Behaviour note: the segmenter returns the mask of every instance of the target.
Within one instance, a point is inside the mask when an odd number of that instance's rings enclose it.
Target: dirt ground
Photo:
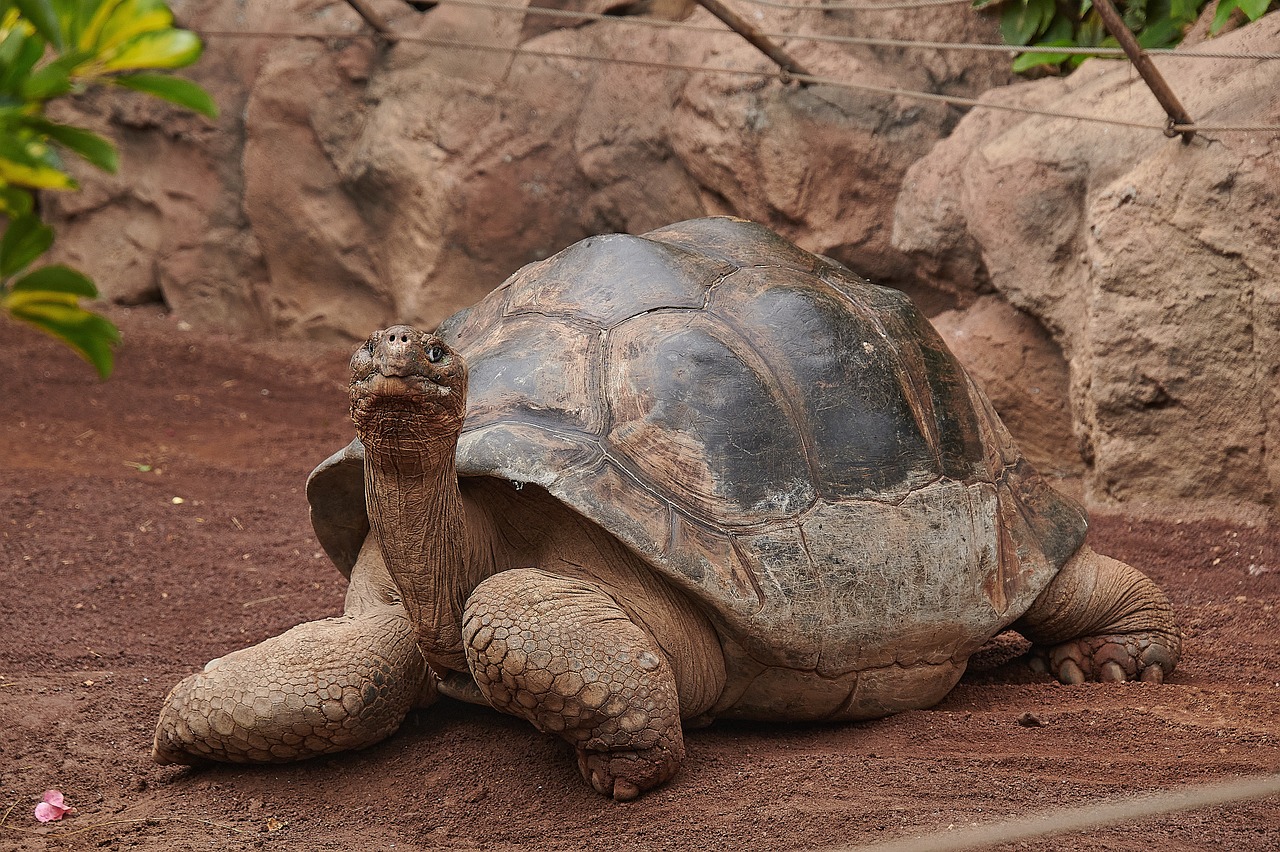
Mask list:
[[[765,850],[857,845],[1021,817],[1054,809],[1280,770],[1280,533],[1227,519],[1095,517],[1092,545],[1142,568],[1169,592],[1187,633],[1183,663],[1167,684],[1061,686],[1014,665],[976,665],[940,706],[869,723],[829,726],[718,725],[688,734],[688,763],[671,784],[627,805],[603,800],[583,784],[565,746],[506,716],[448,702],[414,714],[395,737],[366,751],[293,765],[195,770],[152,765],[148,754],[156,712],[168,687],[208,659],[340,609],[345,583],[321,553],[309,525],[302,485],[311,467],[351,437],[345,403],[345,352],[269,340],[246,342],[193,331],[151,308],[112,312],[127,335],[114,378],[100,384],[88,366],[33,331],[0,323],[0,814],[0,849],[222,849]],[[1196,810],[1000,848],[1043,850],[1280,850],[1280,798]],[[31,813],[46,788],[61,789],[80,814],[42,826]]]

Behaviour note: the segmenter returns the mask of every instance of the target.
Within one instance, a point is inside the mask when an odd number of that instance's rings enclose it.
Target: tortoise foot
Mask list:
[[[677,749],[664,745],[646,749],[598,752],[582,749],[578,751],[578,765],[582,776],[596,791],[617,801],[631,801],[646,791],[660,785],[669,779],[678,771],[683,755],[681,744],[676,742]]]
[[[498,710],[527,719],[541,730],[556,734],[574,747],[584,779],[599,792],[620,801],[633,799],[675,775],[684,756],[679,701],[672,669],[658,645],[605,593],[591,583],[558,576],[535,569],[513,569],[484,580],[469,598],[462,628],[468,661],[481,694]]]
[[[1133,680],[1160,683],[1174,670],[1181,653],[1181,636],[1169,600],[1149,578],[1130,566],[1083,546],[1073,555],[1014,627],[1033,643],[1040,670],[1047,670],[1065,685],[1088,681],[1121,682]]]
[[[1039,667],[1050,672],[1062,683],[1070,685],[1088,681],[1109,682],[1141,681],[1160,684],[1174,668],[1178,658],[1178,642],[1165,634],[1144,631],[1140,633],[1088,636],[1038,650]]]
[[[370,745],[395,731],[411,706],[434,692],[426,678],[426,668],[402,608],[386,606],[360,617],[333,618],[301,624],[282,634],[210,662],[204,670],[181,681],[166,697],[154,736],[153,759],[160,764],[198,765],[210,762],[257,763],[290,761]]]

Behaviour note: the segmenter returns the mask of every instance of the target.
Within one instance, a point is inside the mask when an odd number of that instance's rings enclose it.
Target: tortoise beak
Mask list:
[[[375,333],[353,356],[351,361],[353,402],[356,396],[363,398],[442,400],[465,392],[465,366],[451,353],[447,353],[439,338],[407,325],[397,325]],[[464,390],[457,390],[460,382]]]
[[[424,334],[409,326],[394,326],[383,331],[376,340],[372,353],[373,365],[377,372],[386,377],[425,377],[430,374],[423,344]]]

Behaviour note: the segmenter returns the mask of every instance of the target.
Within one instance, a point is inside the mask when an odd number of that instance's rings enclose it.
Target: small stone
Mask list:
[[[1029,712],[1026,712],[1018,718],[1017,723],[1020,726],[1029,728],[1044,727],[1044,723],[1036,716]]]

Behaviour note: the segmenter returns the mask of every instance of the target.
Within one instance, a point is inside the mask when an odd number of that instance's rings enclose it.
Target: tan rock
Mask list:
[[[1280,413],[1275,392],[1280,350],[1276,345],[1279,244],[1275,217],[1280,175],[1274,164],[1280,138],[1274,135],[1206,131],[1188,145],[1147,130],[1037,116],[994,117],[977,110],[908,173],[895,215],[895,245],[916,257],[922,279],[962,297],[987,286],[1046,326],[1071,363],[1071,412],[1089,464],[1088,491],[1095,502],[1237,500],[1275,506],[1279,466],[1275,451]],[[1255,95],[1280,85],[1280,69],[1269,63],[1206,59],[1161,62],[1170,84],[1196,119],[1211,126],[1278,123]],[[1066,80],[1045,80],[986,96],[996,102],[1020,102],[1063,113],[1090,114],[1158,125],[1164,121],[1159,106],[1127,66],[1094,60]],[[1280,18],[1270,17],[1210,43],[1213,50],[1268,50],[1280,34]]]
[[[1084,471],[1068,405],[1069,370],[1060,350],[1039,322],[996,295],[980,296],[968,309],[946,311],[932,318],[933,324],[971,375],[977,378],[1029,460],[1045,475],[1057,480],[1079,477]]]
[[[744,75],[696,74],[659,64],[766,70],[766,59],[689,0],[651,0],[623,5],[596,0],[563,0],[562,9],[688,22],[702,30],[662,29],[621,19],[597,22],[440,4],[423,13],[398,0],[368,0],[403,39],[390,47],[365,39],[231,38],[220,31],[368,33],[348,3],[318,0],[246,5],[230,0],[179,0],[173,4],[181,23],[211,33],[203,60],[184,73],[210,88],[223,109],[217,125],[127,95],[88,99],[77,107],[122,144],[125,165],[118,179],[85,173],[85,193],[50,203],[62,253],[95,276],[107,297],[128,302],[161,298],[192,324],[330,338],[362,339],[370,327],[397,320],[430,325],[478,298],[516,269],[594,232],[647,230],[672,221],[719,211],[749,216],[885,281],[902,276],[909,264],[889,243],[890,212],[902,173],[957,120],[953,110],[828,86],[801,87]],[[1007,58],[996,54],[973,63],[927,62],[901,51],[793,39],[786,47],[821,75],[885,86],[953,91],[1007,76]],[[864,16],[744,6],[743,10],[763,31],[855,35],[866,32]],[[992,37],[993,20],[958,7],[875,14],[877,25],[942,33],[947,27]],[[564,60],[535,52],[621,58],[646,65]],[[444,47],[444,40],[482,46],[483,50]]]

